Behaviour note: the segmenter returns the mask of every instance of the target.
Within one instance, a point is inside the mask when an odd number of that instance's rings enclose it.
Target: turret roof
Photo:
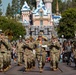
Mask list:
[[[25,0],[23,7],[22,5],[22,7],[21,11],[29,11],[30,9],[30,8]]]
[[[36,11],[35,9],[33,13],[36,15],[39,15],[39,12],[41,8],[43,10],[43,14],[46,15],[49,13],[46,8],[42,0],[40,0],[39,6],[38,4]]]

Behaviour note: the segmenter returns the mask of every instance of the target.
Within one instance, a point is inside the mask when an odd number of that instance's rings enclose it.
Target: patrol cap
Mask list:
[[[54,35],[52,35],[52,39],[55,39],[58,38]]]
[[[38,36],[42,36],[43,34],[41,31]]]
[[[25,38],[25,41],[30,40],[30,38]]]

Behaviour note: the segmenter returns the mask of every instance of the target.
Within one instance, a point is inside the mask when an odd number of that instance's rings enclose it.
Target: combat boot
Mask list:
[[[0,69],[0,72],[3,72],[3,69]]]
[[[44,72],[43,71],[42,67],[41,69],[40,67],[40,73]]]
[[[58,70],[58,68],[53,68],[53,72],[54,71]]]
[[[26,67],[25,71],[28,72],[28,69]]]

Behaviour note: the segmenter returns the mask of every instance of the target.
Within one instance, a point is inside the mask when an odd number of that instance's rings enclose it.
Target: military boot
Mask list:
[[[0,69],[0,72],[3,72],[3,69]]]
[[[44,72],[43,71],[43,68],[40,68],[40,73]]]

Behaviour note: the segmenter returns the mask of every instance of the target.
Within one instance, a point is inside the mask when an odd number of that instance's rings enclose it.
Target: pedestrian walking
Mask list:
[[[70,39],[67,43],[66,49],[67,57],[67,65],[71,65],[71,59],[70,61],[72,50],[72,45]]]

